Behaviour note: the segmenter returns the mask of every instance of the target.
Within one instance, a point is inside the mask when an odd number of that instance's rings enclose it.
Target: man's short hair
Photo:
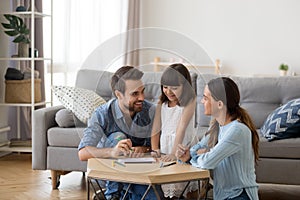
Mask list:
[[[121,92],[123,95],[125,92],[125,81],[128,80],[140,80],[142,77],[144,73],[138,69],[132,66],[124,66],[120,68],[114,73],[114,74],[111,79],[111,87],[114,93],[115,93],[115,90],[117,90]]]

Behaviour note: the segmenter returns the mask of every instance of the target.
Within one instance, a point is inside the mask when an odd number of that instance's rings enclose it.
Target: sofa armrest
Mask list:
[[[34,122],[35,126],[33,127],[32,144],[32,167],[33,169],[44,170],[47,168],[47,145],[48,147],[47,138],[47,132],[49,128],[57,126],[57,124],[55,121],[55,116],[58,111],[63,108],[65,107],[61,106],[53,106],[55,107],[50,107],[39,109],[34,111]]]

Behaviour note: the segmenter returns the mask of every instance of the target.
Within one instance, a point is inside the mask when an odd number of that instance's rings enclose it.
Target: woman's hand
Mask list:
[[[205,153],[209,151],[208,150],[207,148],[202,148],[197,150],[197,154],[200,155]]]
[[[183,162],[187,162],[190,158],[190,152],[188,147],[181,144],[180,143],[177,147],[177,149],[175,155],[177,158],[177,159],[182,161]]]

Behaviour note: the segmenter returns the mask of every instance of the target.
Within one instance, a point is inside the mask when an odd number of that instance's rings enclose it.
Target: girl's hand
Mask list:
[[[166,154],[168,155],[164,155],[161,157],[161,161],[165,162],[174,161],[177,159],[175,155],[173,154]]]
[[[155,149],[157,150],[151,150],[151,156],[155,158],[160,158],[161,156],[161,154],[160,149]]]
[[[184,145],[180,144],[178,144],[177,149],[175,153],[175,156],[178,158],[182,157],[182,156],[186,153],[187,149]]]
[[[181,144],[180,143],[177,147],[177,149],[175,155],[176,156],[178,160],[180,160],[184,162],[188,161],[190,158],[190,152],[188,147]]]

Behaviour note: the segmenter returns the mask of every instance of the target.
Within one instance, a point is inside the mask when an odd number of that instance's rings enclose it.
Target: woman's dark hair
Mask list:
[[[164,94],[163,90],[163,86],[178,86],[182,85],[183,86],[183,90],[181,96],[178,98],[180,106],[185,106],[195,98],[195,92],[192,86],[190,73],[186,67],[182,64],[179,63],[173,64],[166,68],[162,75],[161,80],[161,92],[160,101],[163,103],[169,100],[165,94]]]
[[[227,108],[227,111],[230,116],[232,120],[237,120],[246,125],[251,130],[252,136],[252,147],[254,152],[255,158],[255,162],[257,163],[259,156],[258,147],[259,149],[259,137],[254,124],[248,112],[239,105],[240,101],[240,95],[238,87],[235,82],[231,79],[227,77],[222,77],[210,80],[207,85],[212,97],[217,101],[222,101]],[[219,125],[215,118],[212,122],[210,130],[209,129],[208,134],[212,134],[210,136],[209,145],[210,147],[214,146],[217,142]]]
[[[117,90],[121,92],[123,95],[125,92],[125,81],[128,80],[139,80],[142,78],[143,74],[143,72],[132,66],[124,66],[120,68],[114,73],[114,74],[111,79],[111,87],[113,92],[115,92],[115,90]]]

